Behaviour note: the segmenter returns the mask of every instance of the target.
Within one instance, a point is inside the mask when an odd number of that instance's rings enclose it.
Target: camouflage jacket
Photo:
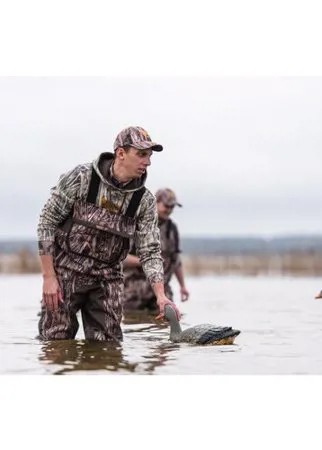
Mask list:
[[[164,272],[164,281],[165,285],[169,283],[177,267],[181,265],[179,235],[177,225],[170,219],[163,221],[159,221],[159,225]],[[144,272],[141,267],[133,267],[124,269],[126,283],[130,280],[139,280],[143,281],[145,279]],[[133,242],[129,252],[132,254],[137,254],[136,247]]]
[[[95,162],[79,165],[61,176],[56,186],[52,188],[51,195],[42,209],[38,226],[38,243],[40,255],[54,255],[55,247],[55,237],[58,227],[71,214],[75,201],[86,199],[92,168],[96,171],[101,181],[97,198],[97,207],[106,208],[115,214],[124,214],[134,193],[145,184],[146,174],[139,179],[133,180],[125,185],[119,185],[112,175],[111,167],[114,157],[113,153],[102,153]],[[160,237],[155,196],[146,188],[136,213],[136,228],[134,236],[135,245],[145,273],[150,283],[163,281],[163,264],[161,254]]]

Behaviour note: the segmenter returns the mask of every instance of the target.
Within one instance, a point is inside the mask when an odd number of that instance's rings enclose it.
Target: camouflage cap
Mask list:
[[[157,200],[157,202],[161,201],[167,206],[173,206],[178,205],[176,206],[182,207],[182,203],[181,205],[177,200],[175,193],[171,189],[167,188],[163,188],[158,190],[155,195]]]
[[[119,147],[130,146],[142,150],[146,149],[150,149],[154,151],[162,151],[164,147],[152,141],[147,131],[140,127],[135,127],[131,126],[122,130],[117,136],[114,143],[114,151]]]

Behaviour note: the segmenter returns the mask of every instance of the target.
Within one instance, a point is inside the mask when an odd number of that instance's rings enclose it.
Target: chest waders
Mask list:
[[[144,187],[135,191],[124,214],[118,214],[112,213],[107,209],[96,206],[96,201],[100,183],[100,179],[93,167],[86,200],[79,200],[75,202],[71,216],[58,227],[55,236],[55,250],[54,263],[55,269],[63,295],[64,302],[60,304],[58,311],[52,312],[43,307],[39,324],[39,332],[40,338],[51,340],[56,339],[75,339],[79,326],[76,314],[81,309],[85,338],[92,340],[111,340],[118,341],[122,340],[122,333],[120,325],[122,317],[123,280],[120,268],[120,263],[127,255],[129,248],[129,240],[134,237],[136,225],[135,215],[145,191]]]
[[[176,265],[178,260],[178,254],[180,253],[179,246],[179,240],[178,231],[176,225],[169,218],[166,224],[165,231],[161,226],[161,241],[164,245],[162,247],[162,253],[164,269],[164,280],[165,284],[168,284],[175,270]]]
[[[125,311],[144,310],[156,311],[158,309],[155,296],[150,284],[146,278],[142,268],[129,268],[124,270],[125,278],[125,283],[124,302],[123,307]],[[162,253],[164,272],[164,283],[165,293],[170,300],[173,300],[173,292],[169,283],[175,269],[178,260],[179,248],[179,239],[177,227],[169,218],[164,225],[160,225],[161,255]],[[135,253],[135,248],[132,249],[131,252]]]

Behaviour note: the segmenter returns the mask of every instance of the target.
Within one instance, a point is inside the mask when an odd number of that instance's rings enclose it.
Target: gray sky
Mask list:
[[[172,187],[185,207],[175,210],[173,217],[180,226],[181,234],[185,236],[275,235],[305,233],[321,233],[322,227],[320,181],[322,161],[321,145],[322,77],[164,77],[160,78],[58,77],[1,77],[0,82],[0,115],[1,159],[0,196],[1,209],[0,238],[35,237],[39,213],[51,187],[55,184],[60,174],[79,163],[93,160],[100,152],[111,150],[115,136],[123,128],[130,125],[140,125],[148,130],[152,138],[164,145],[164,152],[154,154],[146,186],[154,191],[160,187]]]

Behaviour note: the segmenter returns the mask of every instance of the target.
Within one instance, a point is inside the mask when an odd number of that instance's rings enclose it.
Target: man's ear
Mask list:
[[[118,147],[116,151],[116,154],[117,158],[121,159],[122,161],[124,158],[125,151],[123,147]]]

